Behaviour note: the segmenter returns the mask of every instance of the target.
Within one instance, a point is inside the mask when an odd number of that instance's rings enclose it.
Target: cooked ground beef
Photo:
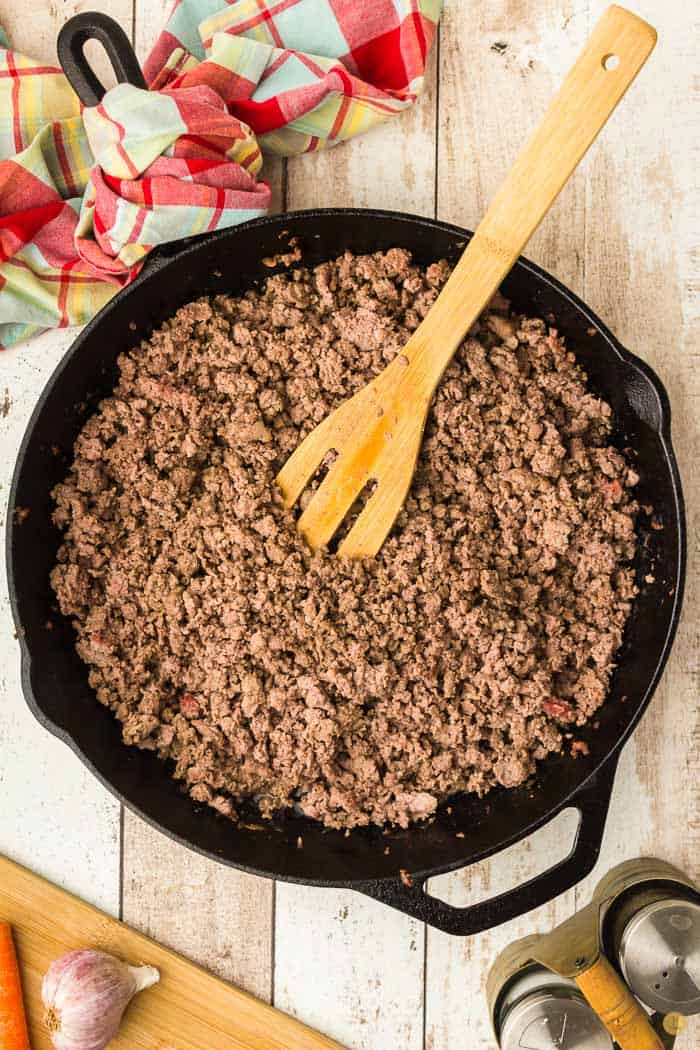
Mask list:
[[[97,697],[122,721],[124,741],[169,759],[193,798],[235,818],[237,801],[254,799],[264,817],[292,805],[332,827],[409,822],[431,816],[440,800],[460,791],[484,793],[496,785],[519,786],[549,753],[563,750],[564,734],[585,723],[602,704],[635,590],[630,562],[635,548],[634,473],[609,443],[611,409],[586,388],[586,377],[556,331],[541,320],[511,315],[500,296],[466,339],[437,391],[410,496],[378,558],[350,563],[306,547],[273,484],[277,470],[308,431],[391,360],[426,313],[449,272],[444,262],[421,269],[400,249],[271,276],[261,291],[191,303],[120,361],[120,383],[85,425],[76,443],[73,468],[55,492],[55,522],[66,532],[52,580],[63,614],[72,618]]]

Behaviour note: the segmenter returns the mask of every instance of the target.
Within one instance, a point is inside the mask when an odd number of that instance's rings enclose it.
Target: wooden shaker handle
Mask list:
[[[663,1043],[652,1027],[646,1014],[616,971],[605,957],[600,956],[593,966],[576,977],[576,982],[588,1002],[598,1015],[621,1050],[665,1050]]]

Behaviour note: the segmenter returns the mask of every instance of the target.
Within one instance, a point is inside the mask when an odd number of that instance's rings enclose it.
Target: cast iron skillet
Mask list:
[[[422,265],[443,257],[456,261],[470,233],[457,227],[423,218],[375,210],[332,209],[294,213],[258,220],[155,253],[139,277],[112,300],[79,335],[49,381],[26,429],[13,479],[7,530],[7,558],[11,602],[21,644],[23,688],[30,708],[43,725],[67,743],[119,800],[170,837],[216,860],[261,875],[310,884],[345,886],[361,891],[454,934],[472,934],[515,917],[573,886],[592,869],[599,853],[619,751],[648,705],[667,659],[680,613],[685,565],[685,523],[679,474],[671,445],[669,400],[659,379],[645,363],[622,347],[601,321],[573,294],[535,265],[521,258],[502,287],[516,308],[532,315],[553,316],[596,390],[614,407],[616,446],[627,451],[640,475],[638,501],[653,506],[662,529],[651,528],[647,516],[641,516],[639,551],[635,565],[639,588],[607,702],[599,714],[599,729],[584,732],[590,755],[549,757],[529,784],[513,790],[496,789],[485,797],[459,796],[441,807],[433,824],[384,835],[377,829],[356,830],[349,837],[292,814],[259,831],[236,826],[186,796],[154,754],[123,746],[117,721],[96,700],[87,680],[87,669],[76,655],[72,626],[57,613],[48,580],[61,536],[51,523],[51,488],[65,476],[76,436],[87,417],[115,384],[117,356],[146,336],[182,304],[202,294],[241,293],[270,275],[261,259],[276,254],[292,234],[300,240],[304,265],[314,265],[348,249],[359,254],[404,245]],[[542,875],[506,893],[465,909],[449,906],[425,892],[427,878],[474,863],[527,836],[568,806],[580,812],[579,830],[569,856]],[[413,886],[398,877],[401,868],[412,874]],[[31,510],[21,523],[18,507]]]

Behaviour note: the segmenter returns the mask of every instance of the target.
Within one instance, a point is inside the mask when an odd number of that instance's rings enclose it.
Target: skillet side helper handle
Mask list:
[[[657,35],[653,27],[624,8],[612,4],[596,23],[589,39],[529,141],[525,145],[496,194],[478,228],[433,306],[405,348],[416,386],[430,397],[463,337],[501,283],[571,175],[638,74],[656,44]]]
[[[664,1043],[654,1029],[647,1015],[611,964],[604,956],[600,955],[594,964],[587,970],[577,975],[575,981],[590,1005],[595,1011],[621,1050],[665,1050]]]
[[[445,932],[458,936],[470,936],[495,927],[524,914],[545,903],[579,883],[594,868],[599,855],[619,756],[616,751],[558,812],[568,808],[579,809],[580,819],[571,851],[565,858],[544,872],[519,886],[474,905],[458,908],[428,894],[425,889],[426,878],[413,877],[411,886],[406,885],[400,878],[376,880],[353,888]]]
[[[106,90],[95,74],[84,53],[85,43],[91,39],[99,41],[105,49],[119,83],[128,83],[143,89],[147,87],[141,68],[128,36],[119,24],[106,14],[95,12],[84,12],[68,20],[59,32],[57,44],[58,57],[62,68],[70,84],[85,106],[94,106],[100,103]]]

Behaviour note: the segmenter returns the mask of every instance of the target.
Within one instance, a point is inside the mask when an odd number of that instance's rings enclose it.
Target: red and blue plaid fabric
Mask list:
[[[359,133],[410,106],[421,91],[426,59],[440,14],[441,0],[235,0],[221,9],[221,0],[179,0],[145,67],[149,91],[122,84],[108,92],[99,106],[83,110],[60,70],[11,51],[0,30],[0,346],[6,346],[46,328],[84,323],[122,286],[135,277],[147,253],[158,244],[232,225],[266,213],[271,196],[267,183],[258,180],[263,150],[288,155],[328,147]]]
[[[288,155],[322,148],[356,135],[412,105],[422,88],[426,61],[440,15],[442,0],[239,0],[199,21],[197,37],[192,34],[192,8],[202,11],[202,0],[178,0],[166,27],[145,64],[145,76],[156,86],[214,83],[231,111],[254,130],[263,150]]]

